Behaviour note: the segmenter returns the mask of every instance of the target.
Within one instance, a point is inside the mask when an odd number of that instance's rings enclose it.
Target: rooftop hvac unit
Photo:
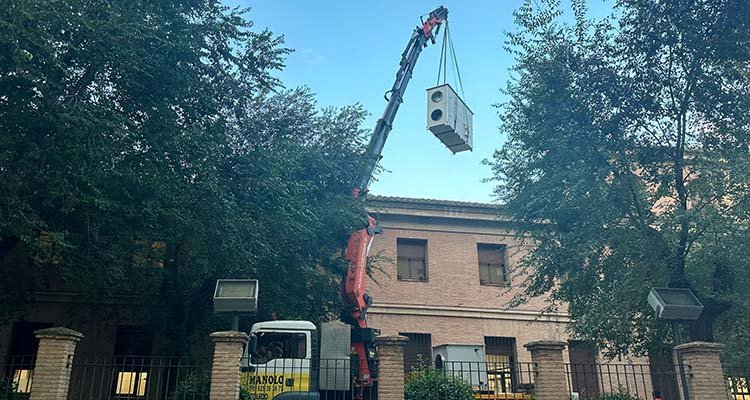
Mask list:
[[[433,350],[436,368],[442,369],[447,373],[460,378],[469,384],[476,390],[487,390],[488,386],[488,382],[487,365],[485,360],[484,345],[479,345],[450,344],[446,345],[435,346]]]
[[[448,149],[455,153],[472,149],[473,123],[473,113],[448,83],[427,90],[427,127]]]

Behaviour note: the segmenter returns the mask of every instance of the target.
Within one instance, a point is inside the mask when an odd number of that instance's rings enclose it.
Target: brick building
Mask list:
[[[564,311],[547,313],[541,311],[548,305],[544,299],[538,298],[517,308],[509,308],[509,302],[518,291],[523,277],[516,267],[524,252],[524,246],[515,235],[510,223],[499,218],[497,205],[451,201],[372,196],[368,198],[368,207],[384,228],[384,233],[375,238],[371,251],[380,270],[374,272],[375,282],[369,282],[368,290],[375,301],[368,314],[370,324],[388,335],[401,334],[411,339],[406,349],[407,364],[413,364],[417,356],[432,358],[431,348],[449,344],[483,345],[488,360],[499,362],[529,362],[532,356],[522,345],[530,342],[544,340],[569,340],[566,328],[570,318]],[[573,345],[573,362],[592,361],[593,354]]]
[[[556,312],[542,312],[548,305],[545,298],[536,298],[521,306],[512,309],[508,303],[519,290],[524,277],[518,266],[526,250],[514,231],[512,223],[500,217],[496,205],[453,201],[369,196],[368,207],[384,228],[384,233],[376,237],[371,250],[375,266],[374,279],[367,284],[374,302],[368,313],[369,326],[380,329],[384,335],[402,335],[409,338],[405,351],[405,366],[407,370],[416,365],[419,359],[434,360],[434,349],[447,345],[465,345],[482,346],[484,361],[507,366],[532,362],[531,354],[524,345],[531,342],[548,341],[570,342],[563,355],[566,363],[592,366],[603,361],[583,343],[571,341],[567,329],[570,319],[563,307]],[[110,299],[112,304],[85,304],[74,294],[53,285],[36,293],[34,304],[22,318],[0,329],[0,358],[33,354],[36,350],[35,330],[55,326],[66,326],[84,333],[85,339],[78,346],[75,357],[109,359],[116,355],[144,357],[159,354],[159,339],[143,328],[146,321],[144,310],[131,299]],[[613,387],[612,378],[626,383],[633,375],[622,375],[622,380],[608,370],[608,376],[588,382],[592,377],[571,375],[571,390],[578,391],[578,386]],[[647,368],[640,381],[640,385],[651,386]],[[136,394],[138,385],[128,385],[124,394]],[[101,316],[112,313],[113,317],[103,322]],[[647,360],[637,359],[632,361],[648,364]],[[508,378],[508,385],[518,386]]]

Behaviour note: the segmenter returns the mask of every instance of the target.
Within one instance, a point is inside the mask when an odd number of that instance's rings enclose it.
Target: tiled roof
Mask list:
[[[501,206],[496,204],[450,200],[436,199],[427,199],[389,196],[371,195],[366,196],[366,201],[375,203],[388,204],[409,206],[410,205],[416,206],[449,207],[469,209],[473,209],[479,211],[488,211],[497,212]]]

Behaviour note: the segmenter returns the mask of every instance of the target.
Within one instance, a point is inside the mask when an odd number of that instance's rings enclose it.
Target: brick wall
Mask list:
[[[380,336],[376,338],[376,343],[378,350],[379,359],[378,386],[378,400],[404,400],[404,347],[409,339],[403,336],[395,335],[393,336]]]
[[[426,230],[430,227],[428,218],[425,223],[429,226],[424,227],[418,226],[411,227],[390,221],[386,218],[381,223],[385,228],[384,233],[376,237],[371,250],[371,254],[379,254],[393,262],[385,262],[380,265],[384,270],[374,272],[374,277],[380,285],[370,282],[368,288],[374,298],[385,302],[432,305],[453,305],[466,307],[497,308],[505,306],[519,290],[518,288],[524,277],[518,267],[519,262],[525,251],[523,246],[510,230],[497,225],[493,234],[465,231],[471,229],[480,230],[473,226],[462,226],[457,222],[453,231]],[[396,265],[396,238],[410,238],[427,240],[427,282],[398,281]],[[477,251],[477,243],[500,244],[507,246],[508,261],[507,265],[511,280],[511,286],[492,286],[480,284]],[[535,311],[546,307],[545,299],[539,297],[518,309]]]
[[[400,333],[430,333],[433,347],[448,344],[485,344],[485,337],[506,337],[515,338],[517,361],[523,363],[532,362],[532,355],[522,344],[537,341],[569,341],[567,327],[570,320],[563,305],[555,313],[541,313],[549,305],[544,297],[536,298],[516,308],[509,308],[510,299],[520,292],[522,283],[526,276],[519,266],[529,246],[516,236],[511,224],[498,217],[496,209],[490,207],[415,200],[395,201],[386,200],[372,204],[373,214],[383,227],[384,233],[376,237],[370,253],[378,256],[379,263],[373,277],[368,283],[368,291],[375,301],[368,314],[369,325],[382,330],[384,335],[396,335]],[[397,280],[397,242],[399,238],[422,239],[427,241],[427,282],[401,281]],[[511,280],[507,286],[480,285],[477,247],[479,243],[504,245],[506,249],[506,264]],[[607,368],[606,387],[635,383],[634,373]],[[617,359],[618,363],[632,362],[647,365],[647,358]],[[639,380],[641,387],[651,387],[650,376]],[[565,362],[569,360],[566,348],[560,352]],[[608,361],[600,357],[598,362],[605,365]]]
[[[510,225],[499,220],[493,208],[463,210],[459,207],[437,208],[415,206],[398,208],[391,206],[377,208],[376,217],[384,228],[384,233],[375,238],[370,255],[379,255],[381,271],[374,271],[374,280],[368,281],[368,291],[375,301],[368,314],[370,324],[389,336],[403,332],[432,334],[432,346],[447,344],[483,344],[486,336],[516,338],[518,361],[529,362],[532,356],[522,347],[523,343],[542,340],[568,340],[566,328],[569,321],[564,308],[557,313],[543,316],[540,311],[548,305],[544,298],[537,298],[517,308],[509,309],[508,304],[515,294],[519,293],[524,276],[518,265],[526,250],[524,244],[517,238]],[[427,241],[427,282],[398,281],[397,276],[397,238],[423,239]],[[506,263],[511,280],[508,286],[480,285],[477,247],[479,243],[502,245],[506,247]]]
[[[675,347],[675,364],[679,364],[679,355],[681,355],[684,366],[687,386],[690,400],[724,400],[730,398],[727,389],[727,385],[723,375],[720,359],[720,354],[724,346],[716,343],[698,342],[685,343]],[[683,393],[682,381],[678,379],[678,383]]]
[[[248,335],[242,332],[228,331],[222,332],[215,332],[210,335],[215,345],[213,358],[211,375],[210,400],[238,400],[240,391],[240,371],[241,359],[244,347],[249,338]]]
[[[368,317],[370,325],[381,330],[384,335],[395,335],[399,333],[431,333],[433,347],[446,344],[484,344],[485,336],[511,337],[516,338],[518,362],[531,362],[531,355],[521,346],[525,343],[542,340],[567,340],[568,336],[565,330],[566,324],[560,323],[540,321],[495,320],[491,319],[443,316],[397,315],[371,313]]]
[[[565,363],[563,357],[563,350],[566,346],[566,343],[561,341],[537,341],[525,345],[531,354],[532,361],[535,365],[534,398],[537,400],[555,400],[564,399],[567,395],[568,391],[567,378],[565,370]]]
[[[72,365],[76,345],[83,337],[82,333],[65,328],[56,327],[35,331],[36,336],[39,340],[39,344],[34,373],[30,400],[67,400]]]

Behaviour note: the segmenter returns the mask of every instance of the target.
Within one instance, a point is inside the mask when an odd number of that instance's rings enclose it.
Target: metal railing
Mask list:
[[[418,367],[411,371],[407,371],[407,385],[410,379],[419,379],[420,375],[433,374],[447,378],[449,384],[455,381],[461,382],[471,388],[477,400],[495,400],[530,399],[536,373],[534,363],[513,363],[462,361],[442,361],[428,366]]]
[[[94,400],[117,399],[152,400],[199,400],[208,399],[210,384],[210,360],[189,360],[184,358],[129,356],[116,356],[111,358],[75,359],[72,368],[68,400]]]
[[[680,400],[675,370],[654,370],[647,364],[566,364],[566,372],[568,379],[568,387],[572,399],[589,400],[595,400],[606,394],[626,394],[635,399],[646,399],[651,400],[657,398],[665,400]]]
[[[241,390],[253,400],[269,400],[280,393],[285,392],[308,392],[315,391],[319,392],[321,400],[348,400],[354,398],[361,388],[353,377],[356,376],[357,360],[343,359],[281,359],[271,360],[266,363],[258,365],[251,364],[249,359],[241,359]],[[377,375],[374,384],[362,387],[364,400],[377,400]],[[371,371],[377,371],[377,361],[373,361],[370,367]]]
[[[28,399],[32,387],[34,370],[36,357],[32,355],[25,355],[23,356],[8,356],[0,365],[0,398],[11,400],[21,400]]]
[[[724,368],[724,374],[729,390],[729,392],[734,400],[750,400],[750,388],[748,384],[750,376],[750,368]]]

